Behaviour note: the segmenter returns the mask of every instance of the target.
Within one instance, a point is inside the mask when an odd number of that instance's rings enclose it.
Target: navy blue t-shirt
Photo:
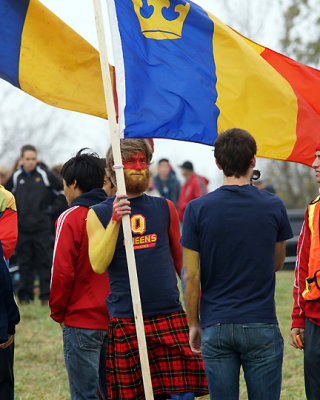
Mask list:
[[[148,316],[171,313],[181,309],[175,269],[169,243],[170,209],[166,199],[143,195],[136,198],[130,199],[131,211],[131,222],[133,239],[143,315]],[[133,312],[128,271],[123,232],[121,224],[113,259],[107,270],[111,289],[107,301],[108,310],[111,317],[132,318]],[[103,226],[107,226],[112,216],[113,197],[93,207],[95,212]]]
[[[274,299],[275,282],[274,259],[275,243],[286,240],[293,236],[285,207],[281,199],[270,193],[249,185],[240,186],[234,185],[227,185],[189,203],[185,213],[181,243],[184,247],[200,253],[201,286],[201,324],[202,328],[218,323],[273,323],[277,322]]]

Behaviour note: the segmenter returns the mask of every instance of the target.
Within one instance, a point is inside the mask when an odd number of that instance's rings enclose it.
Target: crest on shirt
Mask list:
[[[131,225],[132,233],[134,233],[142,235],[146,230],[146,220],[144,216],[139,214],[135,215],[134,214],[131,218]]]
[[[133,242],[134,250],[144,249],[148,248],[155,247],[157,242],[157,234],[151,234],[143,235],[146,231],[146,219],[143,215],[139,214],[138,214],[131,216],[131,231],[132,229],[133,239],[132,237]],[[139,236],[134,236],[134,235],[138,235]]]

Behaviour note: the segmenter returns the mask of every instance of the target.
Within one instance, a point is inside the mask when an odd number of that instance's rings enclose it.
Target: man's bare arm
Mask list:
[[[276,242],[275,249],[275,261],[274,265],[275,271],[277,271],[281,270],[284,264],[286,253],[286,241],[282,241],[280,242]]]
[[[191,350],[198,355],[201,351],[201,330],[199,322],[199,304],[200,282],[199,253],[195,251],[185,248],[183,248],[184,277],[186,286],[185,287],[185,299],[189,329],[189,338]]]

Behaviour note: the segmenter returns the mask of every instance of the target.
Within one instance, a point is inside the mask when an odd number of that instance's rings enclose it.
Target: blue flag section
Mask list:
[[[109,8],[116,14],[116,18],[111,18],[111,24],[117,23],[116,29],[120,31],[120,41],[114,43],[116,53],[122,52],[123,57],[116,58],[116,71],[120,113],[125,113],[120,118],[120,128],[125,138],[163,138],[192,141],[212,145],[217,137],[217,120],[220,112],[216,104],[217,97],[215,65],[213,54],[213,43],[214,23],[202,8],[191,2],[175,0],[108,0]]]
[[[29,4],[29,0],[0,0],[0,35],[1,39],[0,52],[0,78],[1,78],[20,88],[19,77],[19,61],[20,55],[21,37],[27,11]]]

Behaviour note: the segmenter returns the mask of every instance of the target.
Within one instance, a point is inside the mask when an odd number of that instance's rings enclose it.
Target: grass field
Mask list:
[[[21,322],[17,327],[15,357],[15,368],[16,400],[65,400],[70,399],[66,372],[63,359],[61,327],[50,319],[48,308],[40,305],[39,300],[32,305],[20,306]],[[283,373],[283,380],[281,400],[304,400],[303,361],[303,353],[292,348],[289,343],[289,336],[291,321],[293,271],[282,271],[277,274],[276,300],[278,319],[285,343]],[[247,399],[244,380],[241,376],[241,392],[240,399]]]

